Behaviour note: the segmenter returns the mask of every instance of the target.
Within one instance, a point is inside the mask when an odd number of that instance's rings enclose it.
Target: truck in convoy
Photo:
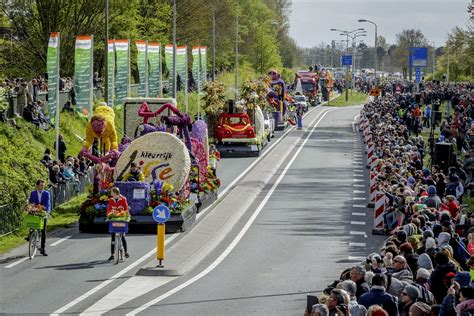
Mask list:
[[[294,85],[296,87],[300,79],[302,91],[306,98],[307,102],[314,106],[315,106],[319,103],[318,92],[318,87],[319,77],[317,73],[309,71],[299,71],[296,73]]]

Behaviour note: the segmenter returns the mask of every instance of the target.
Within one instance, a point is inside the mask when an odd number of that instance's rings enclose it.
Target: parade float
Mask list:
[[[236,104],[230,103],[227,110],[220,114],[218,122],[215,131],[215,139],[217,147],[222,157],[239,157],[258,156],[262,150],[270,140],[272,132],[268,129],[273,125],[265,124],[265,117],[261,107],[266,105],[266,97],[268,86],[268,82],[263,78],[251,81],[249,80],[243,83],[241,91],[241,100]]]
[[[124,121],[123,125],[126,136],[117,145],[113,121],[103,119],[102,112],[113,113],[111,108],[99,106],[95,111],[88,126],[88,135],[99,140],[100,156],[94,156],[88,151],[92,143],[88,137],[80,153],[96,163],[93,188],[89,198],[81,205],[79,222],[81,232],[107,232],[107,219],[105,215],[111,187],[118,187],[122,195],[127,198],[131,217],[129,232],[156,232],[156,224],[151,215],[154,208],[159,205],[164,205],[170,209],[171,216],[166,225],[166,232],[186,231],[194,222],[199,208],[209,205],[217,199],[217,193],[220,183],[209,165],[209,151],[207,129],[205,122],[199,120],[191,124],[191,119],[187,113],[181,113],[176,107],[173,99],[135,99],[125,98],[123,104]],[[132,165],[138,167],[143,177],[143,181],[127,180]],[[103,125],[108,127],[108,133],[103,132],[99,128]],[[95,121],[107,122],[101,125]]]
[[[276,126],[276,130],[282,131],[287,127],[288,123],[288,114],[286,86],[280,74],[275,70],[269,70],[268,74],[271,80],[270,85],[270,90],[267,95],[267,100],[270,105],[273,106],[273,114]]]

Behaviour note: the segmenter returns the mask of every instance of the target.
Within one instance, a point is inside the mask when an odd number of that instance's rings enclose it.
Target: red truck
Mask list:
[[[300,79],[303,93],[306,97],[309,103],[310,103],[314,106],[318,104],[318,83],[319,77],[317,73],[308,71],[298,71],[295,76],[294,87],[296,88],[299,79]]]

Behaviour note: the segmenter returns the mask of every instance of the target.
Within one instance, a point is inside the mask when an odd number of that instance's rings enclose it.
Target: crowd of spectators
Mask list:
[[[370,254],[364,263],[349,268],[342,273],[339,279],[327,288],[311,311],[307,310],[305,314],[322,316],[329,315],[404,315],[420,316],[424,315],[465,316],[474,314],[474,232],[474,209],[461,203],[474,195],[473,175],[474,167],[474,86],[467,84],[445,84],[433,83],[422,86],[420,94],[410,93],[410,87],[400,83],[386,84],[383,97],[365,105],[360,115],[368,119],[378,161],[373,170],[377,175],[376,179],[379,188],[386,196],[383,233],[389,235],[380,252]],[[438,154],[436,144],[451,144],[452,157],[438,166],[432,158]],[[437,114],[443,101],[447,101],[444,119]]]
[[[59,149],[58,160],[53,159],[51,151],[48,147],[45,151],[41,162],[48,170],[49,184],[54,187],[58,187],[62,184],[71,183],[77,192],[79,190],[82,177],[86,177],[86,174],[93,165],[94,164],[82,156],[74,157],[66,155],[67,148],[62,135],[59,135]],[[55,148],[56,144],[54,144]]]

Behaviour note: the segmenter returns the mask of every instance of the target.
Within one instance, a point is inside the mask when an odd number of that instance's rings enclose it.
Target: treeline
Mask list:
[[[234,66],[234,46],[238,19],[240,63],[249,65],[258,72],[263,72],[272,67],[294,67],[301,62],[301,54],[295,42],[289,35],[289,14],[292,0],[177,0],[177,45],[198,45],[212,47],[212,21],[215,16],[216,34],[216,71],[232,70]],[[74,40],[77,35],[94,35],[94,69],[102,74],[104,69],[104,57],[106,1],[76,0],[37,0],[33,1],[15,0],[8,0],[0,2],[0,28],[3,34],[0,44],[0,66],[4,77],[31,77],[45,72],[47,45],[50,32],[57,31],[61,32],[61,76],[72,76],[74,72]],[[122,39],[159,41],[164,45],[172,42],[172,0],[109,0],[109,39]],[[132,60],[135,60],[136,48],[133,44]],[[132,63],[132,74],[137,75],[136,66]],[[208,58],[209,68],[212,58]]]

